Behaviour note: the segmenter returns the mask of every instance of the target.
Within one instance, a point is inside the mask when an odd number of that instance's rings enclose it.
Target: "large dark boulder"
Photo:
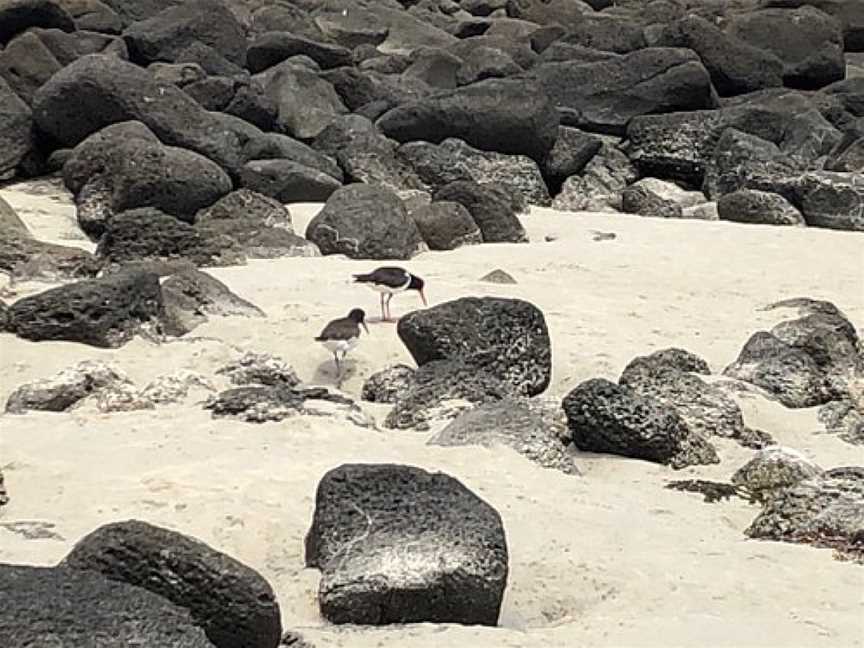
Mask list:
[[[817,89],[845,77],[845,63],[843,55],[843,34],[840,22],[827,14],[811,6],[792,9],[771,8],[732,14],[726,27],[726,33],[764,51],[772,53],[783,62],[783,81],[785,86],[807,89]]]
[[[275,125],[277,131],[302,140],[309,140],[315,138],[337,117],[349,112],[332,85],[313,71],[289,60],[267,71],[269,76],[265,86],[267,95],[275,104],[277,113]]]
[[[482,243],[482,235],[476,223],[468,210],[462,205],[456,202],[438,201],[421,207],[411,213],[411,217],[415,221],[424,240],[431,250],[451,250],[464,245],[469,245]]]
[[[469,180],[449,182],[433,194],[434,202],[456,202],[466,208],[479,228],[484,242],[489,243],[514,242],[528,242],[528,237],[515,212],[512,194],[506,189],[498,185],[482,185]]]
[[[237,170],[241,162],[237,135],[226,130],[220,120],[202,109],[200,105],[178,88],[158,84],[148,71],[110,55],[91,55],[80,58],[53,76],[35,95],[33,111],[37,126],[64,146],[73,147],[90,135],[114,123],[133,120],[142,122],[166,145],[189,149],[207,157],[228,171]]]
[[[247,54],[248,69],[254,73],[261,72],[291,57],[302,55],[307,56],[320,65],[323,69],[327,69],[352,65],[352,54],[350,50],[340,46],[314,40],[285,31],[274,31],[261,34],[250,43]]]
[[[65,67],[81,57],[92,54],[102,54],[115,56],[123,60],[128,60],[128,50],[124,41],[119,36],[88,31],[65,32],[59,29],[51,29],[35,28],[29,31],[37,36],[51,52],[61,66]]]
[[[461,63],[456,72],[456,84],[462,86],[467,85],[491,78],[506,78],[520,73],[522,69],[509,54],[498,48],[486,46],[479,46],[462,58]]]
[[[241,66],[245,64],[246,54],[246,39],[243,28],[223,0],[186,0],[181,4],[170,7],[149,18],[130,25],[122,34],[129,48],[131,59],[137,63],[146,65],[155,61],[190,62],[195,60],[194,52],[196,48],[206,47],[235,65]]]
[[[65,183],[76,192],[79,225],[92,238],[99,238],[115,213],[149,206],[187,222],[192,222],[197,211],[211,204],[232,190],[231,178],[215,163],[204,156],[189,150],[163,145],[153,136],[128,136],[130,130],[147,128],[133,122],[128,125],[121,124],[99,131],[76,147],[64,166]]]
[[[399,153],[399,143],[383,135],[369,119],[355,114],[350,114],[335,120],[319,134],[313,143],[315,149],[335,158],[349,181],[380,185],[396,191],[422,188],[424,185],[415,172]]]
[[[136,333],[148,331],[157,326],[164,313],[158,275],[144,272],[125,272],[54,288],[20,299],[9,308],[7,330],[23,338],[35,341],[48,340],[63,340],[87,344],[98,347],[117,348],[129,341]]]
[[[565,126],[561,126],[555,145],[543,162],[542,169],[544,176],[554,182],[563,182],[566,178],[581,173],[586,166],[600,150],[602,145],[601,140],[575,128]]]
[[[509,154],[523,154],[541,161],[554,144],[557,135],[558,117],[546,92],[535,84],[518,79],[491,79],[430,96],[399,106],[383,114],[377,122],[384,134],[401,142],[420,140],[438,143],[450,137],[461,139],[478,149]]]
[[[656,45],[687,48],[695,51],[710,75],[713,86],[721,96],[742,94],[765,88],[782,86],[784,65],[778,57],[764,49],[757,47],[724,32],[706,19],[696,15],[689,15],[669,25],[660,35]]]
[[[609,136],[597,136],[600,141],[600,148],[587,163],[580,174],[572,175],[563,181],[560,192],[553,202],[554,208],[565,211],[621,211],[623,191],[640,177],[638,171],[619,146],[619,139]]]
[[[562,404],[567,417],[573,443],[581,450],[614,454],[666,464],[678,469],[692,465],[718,463],[719,459],[713,446],[699,434],[691,430],[675,410],[651,398],[646,398],[626,387],[620,386],[603,379],[593,379],[580,384],[565,397]]]
[[[66,4],[66,8],[73,20],[77,29],[110,34],[119,34],[123,28],[123,22],[119,15],[109,6],[100,0],[81,0]]]
[[[575,64],[571,62],[547,63],[536,66],[526,76],[540,84],[557,108],[562,124],[602,133],[623,134],[628,123],[632,118],[642,115],[709,108],[713,107],[710,77],[697,56],[691,50],[671,48],[648,48],[619,57],[591,63]]]
[[[343,184],[338,179],[322,171],[288,159],[266,159],[264,160],[251,160],[241,169],[239,183],[242,187],[271,197],[283,203],[308,202],[324,202]]]
[[[117,13],[125,25],[152,17],[156,15],[165,9],[180,4],[182,0],[101,0],[108,6]]]
[[[801,210],[808,225],[842,230],[864,231],[864,176],[859,173],[847,173],[818,171],[805,174],[796,183],[796,189],[799,197]]]
[[[518,390],[510,383],[486,370],[467,363],[461,358],[430,361],[422,365],[407,378],[405,384],[394,396],[393,405],[384,422],[386,428],[428,431],[434,422],[450,419],[475,405],[518,397]]]
[[[202,629],[194,623],[188,611],[145,589],[109,580],[96,573],[76,570],[3,564],[0,568],[0,644],[10,648],[28,646],[68,646],[100,648],[126,648],[133,645],[148,648],[215,648]]]
[[[345,254],[351,258],[382,259],[408,259],[427,248],[417,227],[409,216],[401,199],[392,191],[383,187],[356,183],[342,187],[332,194],[321,211],[309,222],[305,237],[317,245],[323,254]]]
[[[745,189],[722,195],[717,202],[718,216],[722,220],[744,223],[775,225],[805,225],[804,219],[800,211],[781,195],[763,191]]]
[[[345,464],[325,473],[318,486],[313,521],[306,538],[306,565],[323,571],[318,597],[322,615],[333,623],[381,624],[421,622],[496,625],[508,576],[508,549],[500,515],[459,481],[443,473],[430,473],[415,467],[390,464]]]
[[[203,629],[216,648],[275,648],[281,636],[281,624],[278,604],[271,586],[257,571],[191,537],[137,520],[129,520],[102,526],[80,539],[59,565],[65,569],[99,573],[108,579],[139,587],[165,598],[178,607],[188,609],[194,622]]]
[[[739,354],[738,359],[724,370],[723,375],[754,384],[775,396],[781,403],[791,408],[806,408],[826,403],[834,398],[825,374],[818,364],[806,351],[790,345],[771,333],[764,331],[760,331],[751,336]]]
[[[38,36],[31,32],[27,32],[16,37],[8,44],[4,50],[0,50],[0,77],[5,79],[16,94],[28,104],[32,104],[34,94],[53,74],[60,70],[62,66]]]
[[[701,376],[711,374],[707,364],[702,358],[681,349],[671,348],[635,358],[626,366],[619,379],[619,385],[632,390],[644,398],[653,399],[674,410],[691,430],[705,438],[714,436],[732,439],[746,447],[761,448],[772,441],[766,433],[751,429],[745,425],[741,410],[737,402],[722,389],[705,381]]]
[[[201,231],[194,226],[181,221],[154,208],[140,208],[119,213],[109,221],[97,247],[96,255],[108,265],[120,265],[141,261],[159,261],[186,260],[197,266],[216,266],[242,263],[244,258],[233,239],[206,231]]]
[[[397,333],[419,366],[435,360],[458,359],[471,366],[481,369],[511,385],[524,394],[531,396],[541,393],[548,387],[551,376],[551,348],[549,335],[544,316],[536,306],[522,300],[490,297],[466,297],[402,316],[397,327]]]
[[[4,79],[0,78],[0,179],[8,179],[14,176],[18,166],[34,148],[34,141],[32,133],[33,119],[30,107],[18,96]]]
[[[60,3],[53,0],[6,0],[0,7],[0,45],[4,45],[16,35],[32,27],[57,28],[66,31],[72,31],[76,28],[73,19]]]
[[[507,155],[495,152],[479,150],[458,139],[449,138],[437,145],[427,142],[409,142],[399,147],[399,156],[410,164],[429,190],[434,192],[450,182],[461,180],[470,180],[485,186],[495,184],[507,187],[512,193],[520,195],[528,204],[548,206],[551,202],[549,192],[537,162],[525,155]]]
[[[291,214],[283,204],[272,198],[244,188],[227,195],[212,205],[197,214],[195,228],[203,235],[214,238],[226,237],[234,241],[235,246],[248,258],[275,258],[285,256],[317,256],[321,253],[315,245],[294,233]]]
[[[542,467],[559,470],[566,474],[579,475],[563,412],[557,402],[545,402],[534,399],[505,398],[500,400],[486,402],[461,414],[427,442],[427,445],[450,447],[474,445],[489,447],[502,445],[511,448]]]

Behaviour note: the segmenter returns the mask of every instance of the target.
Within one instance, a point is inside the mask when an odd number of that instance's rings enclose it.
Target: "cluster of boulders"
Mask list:
[[[100,245],[95,259],[79,252],[35,243],[23,232],[2,235],[0,263],[50,276],[86,277],[102,266],[153,258],[186,258],[199,266],[241,263],[247,258],[338,253],[360,258],[409,258],[419,251],[477,243],[527,240],[516,214],[529,203],[569,209],[613,210],[648,215],[864,230],[864,77],[852,60],[864,47],[861,1],[743,0],[729,5],[678,0],[612,3],[607,0],[423,0],[418,3],[386,0],[255,3],[242,0],[92,0],[9,0],[0,11],[0,179],[59,171],[74,196],[81,228]],[[280,204],[327,200],[327,206],[302,237],[295,234]]]

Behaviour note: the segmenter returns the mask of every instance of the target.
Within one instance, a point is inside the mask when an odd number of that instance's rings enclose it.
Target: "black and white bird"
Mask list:
[[[419,277],[400,267],[385,266],[376,269],[370,273],[353,275],[355,282],[364,284],[381,295],[382,321],[391,321],[389,304],[394,294],[410,290],[415,290],[419,293],[424,305],[428,305],[424,293],[425,281]]]
[[[359,341],[361,324],[368,334],[368,328],[365,323],[365,314],[362,309],[356,308],[351,310],[346,317],[333,320],[327,324],[319,336],[314,339],[334,355],[337,371],[341,371],[341,362],[338,354],[342,353],[342,362],[349,351],[356,347]]]

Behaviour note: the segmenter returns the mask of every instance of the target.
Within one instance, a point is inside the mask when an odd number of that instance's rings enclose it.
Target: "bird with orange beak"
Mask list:
[[[390,301],[395,294],[410,290],[414,290],[418,292],[424,305],[428,305],[424,291],[425,281],[419,277],[400,267],[380,267],[369,273],[353,275],[355,282],[364,284],[381,295],[382,322],[392,321],[389,306]]]

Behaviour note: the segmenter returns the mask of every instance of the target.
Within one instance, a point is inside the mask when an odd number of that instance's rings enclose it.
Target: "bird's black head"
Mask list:
[[[421,278],[415,275],[411,274],[411,279],[407,289],[410,290],[414,290],[418,291],[424,304],[424,305],[428,305],[424,291],[425,281]]]
[[[365,313],[362,309],[354,308],[348,313],[348,318],[365,329],[368,334],[369,332],[368,328],[365,322]]]

